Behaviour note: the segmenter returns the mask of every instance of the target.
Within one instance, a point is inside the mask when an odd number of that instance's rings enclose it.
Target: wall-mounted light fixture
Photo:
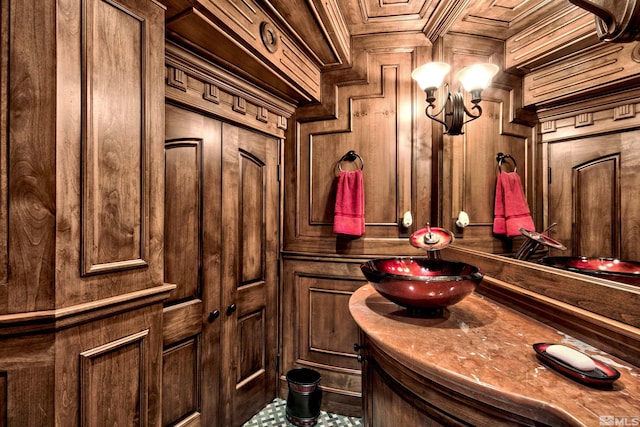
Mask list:
[[[482,110],[479,104],[481,100],[481,91],[490,85],[491,80],[499,70],[498,66],[493,64],[476,64],[462,69],[454,75],[454,81],[459,81],[467,92],[471,93],[471,101],[473,105],[470,110],[465,106],[462,92],[450,92],[447,84],[447,99],[443,107],[435,115],[429,112],[435,110],[436,91],[441,85],[450,68],[449,64],[438,62],[431,62],[416,68],[411,75],[425,93],[428,104],[425,113],[428,117],[444,125],[446,135],[460,135],[464,124],[476,119],[481,116]],[[444,113],[443,119],[437,118],[443,111]],[[465,122],[465,114],[469,117]]]

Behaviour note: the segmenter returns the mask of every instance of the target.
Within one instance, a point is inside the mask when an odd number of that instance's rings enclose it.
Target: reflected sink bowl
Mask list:
[[[551,256],[544,257],[539,260],[541,264],[566,270],[598,277],[609,280],[640,286],[640,262],[630,261],[624,261],[612,258],[583,257],[577,256]]]
[[[408,309],[410,313],[415,315],[436,316],[442,313],[444,308],[457,303],[473,292],[484,276],[477,267],[463,263],[436,259],[416,257],[378,259],[369,261],[361,265],[361,270],[367,279],[381,295],[393,302]]]

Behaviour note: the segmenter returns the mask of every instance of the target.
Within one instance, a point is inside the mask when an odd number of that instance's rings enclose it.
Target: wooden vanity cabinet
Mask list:
[[[363,414],[363,425],[367,427],[386,427],[392,425],[409,425],[429,427],[478,426],[540,426],[541,424],[479,402],[440,385],[421,376],[399,363],[377,347],[362,332],[359,353],[362,360]]]

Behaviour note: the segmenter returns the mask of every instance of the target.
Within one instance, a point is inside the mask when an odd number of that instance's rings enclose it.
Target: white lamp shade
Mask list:
[[[418,67],[411,73],[411,77],[416,81],[423,91],[428,88],[438,88],[442,83],[446,75],[450,69],[450,65],[442,62],[430,62]]]
[[[454,81],[460,81],[467,92],[470,92],[474,90],[481,90],[487,88],[490,84],[493,77],[497,74],[499,67],[493,64],[484,63],[482,64],[475,64],[464,68],[457,72],[454,77]]]

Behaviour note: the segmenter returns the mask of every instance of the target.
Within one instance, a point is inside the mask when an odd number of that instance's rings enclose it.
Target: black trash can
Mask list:
[[[286,417],[289,422],[296,426],[301,426],[306,427],[315,425],[320,414],[321,392],[319,385],[321,377],[317,371],[306,368],[296,368],[287,372],[286,376],[289,388],[286,407]]]

